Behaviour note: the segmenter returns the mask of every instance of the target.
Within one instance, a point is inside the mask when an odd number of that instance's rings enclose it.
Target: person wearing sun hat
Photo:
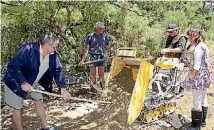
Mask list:
[[[169,24],[168,27],[167,31],[169,35],[168,36],[166,42],[165,48],[160,51],[164,54],[165,54],[166,57],[176,57],[181,59],[181,61],[184,56],[184,52],[186,47],[187,39],[188,38],[180,34],[180,32],[178,26],[175,24]]]

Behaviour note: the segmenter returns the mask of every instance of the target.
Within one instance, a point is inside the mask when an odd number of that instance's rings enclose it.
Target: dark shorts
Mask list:
[[[105,58],[105,55],[97,54],[89,54],[89,61],[91,61],[100,60]],[[101,66],[105,66],[106,65],[106,61],[98,61],[100,62],[96,62],[88,65],[91,66],[97,66],[95,67]]]

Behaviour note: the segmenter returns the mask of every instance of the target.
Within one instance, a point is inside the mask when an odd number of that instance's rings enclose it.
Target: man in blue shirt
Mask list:
[[[37,89],[40,84],[47,91],[52,92],[52,81],[54,76],[57,86],[60,88],[61,94],[65,100],[72,98],[65,87],[65,81],[61,66],[56,50],[59,40],[55,34],[51,33],[47,33],[41,42],[39,41],[31,43],[27,43],[22,46],[18,51],[14,57],[9,63],[7,67],[5,76],[4,76],[3,80],[5,84],[5,103],[14,109],[12,115],[13,121],[17,130],[23,130],[22,121],[22,114],[21,110],[23,106],[23,99],[32,99],[34,103],[37,114],[41,120],[42,126],[42,130],[56,130],[56,128],[47,125],[45,114],[45,110],[43,102],[43,97],[41,93],[31,92],[31,88]]]
[[[103,22],[97,22],[95,27],[96,29],[95,33],[91,33],[86,37],[85,42],[84,50],[82,59],[80,63],[80,64],[84,63],[87,56],[89,53],[89,61],[99,60],[100,59],[104,59],[106,56],[106,50],[111,52],[114,53],[113,49],[112,51],[109,45],[109,39],[106,33],[104,33],[104,29],[105,27]],[[95,79],[96,73],[96,67],[98,67],[98,71],[99,79],[101,87],[102,87],[102,83],[104,80],[104,73],[105,61],[101,61],[89,65],[90,67],[90,78],[91,80],[95,85],[96,81],[96,77]]]

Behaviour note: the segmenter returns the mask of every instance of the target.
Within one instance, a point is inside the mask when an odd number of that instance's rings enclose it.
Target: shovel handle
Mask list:
[[[91,61],[86,62],[81,65],[84,65],[90,64],[94,63],[107,60],[107,59],[111,59],[115,57],[113,56],[111,57],[110,57],[102,59]],[[74,66],[79,66],[79,64],[78,64]]]
[[[97,100],[83,99],[75,97],[71,97],[72,100],[81,101],[87,102],[102,103],[106,104],[110,104],[113,102],[103,101]],[[63,96],[61,95],[56,94],[43,91],[37,89],[31,88],[32,93],[33,92],[36,92],[44,94],[51,96],[58,97],[59,98],[63,98]]]

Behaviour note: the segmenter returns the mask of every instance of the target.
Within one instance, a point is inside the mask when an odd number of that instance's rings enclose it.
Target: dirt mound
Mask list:
[[[78,130],[83,129],[97,129],[95,130],[104,129],[118,130],[121,129],[129,129],[129,126],[127,126],[127,111],[135,81],[132,78],[132,70],[124,67],[122,71],[114,78],[104,90],[106,96],[89,94],[88,95],[89,87],[77,86],[69,88],[69,90],[73,96],[83,98],[100,100],[103,99],[107,99],[114,103],[110,104],[101,104],[82,102],[65,102],[61,99],[45,96],[44,100],[46,109],[47,119],[51,125],[52,124],[56,125],[59,129],[64,130],[69,130],[74,129]],[[40,129],[40,123],[38,118],[36,115],[32,101],[28,101],[28,105],[24,108],[24,118],[25,129]],[[3,125],[3,129],[12,129],[11,110],[6,106],[2,112],[4,119],[1,120]]]
[[[91,113],[85,117],[84,118],[85,121],[81,121],[80,126],[75,126],[76,128],[85,129],[83,128],[88,129],[91,125],[91,129],[109,129],[114,130],[125,129],[129,129],[127,123],[127,112],[130,101],[132,90],[133,90],[135,81],[132,78],[132,70],[124,67],[122,71],[113,79],[105,89],[106,97],[102,97],[102,98],[106,98],[113,102],[112,104],[108,105],[103,104],[103,108],[102,106],[97,110]]]

